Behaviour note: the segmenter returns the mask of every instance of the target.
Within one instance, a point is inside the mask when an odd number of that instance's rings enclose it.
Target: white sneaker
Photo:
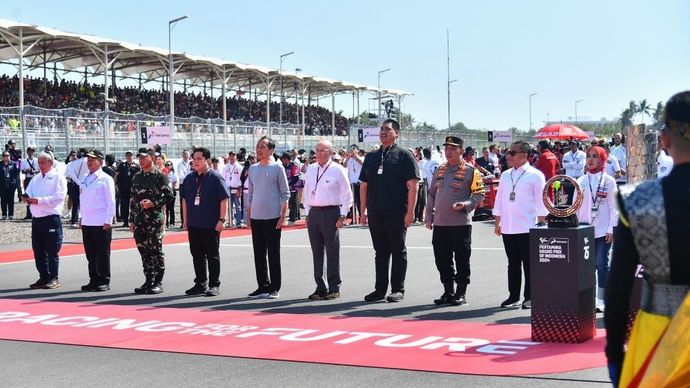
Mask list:
[[[267,298],[270,299],[277,299],[281,296],[280,295],[278,291],[273,291],[269,293]]]

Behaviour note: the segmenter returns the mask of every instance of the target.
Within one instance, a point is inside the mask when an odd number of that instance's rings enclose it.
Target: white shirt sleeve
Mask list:
[[[338,168],[338,176],[340,192],[339,194],[340,198],[340,216],[347,216],[349,209],[353,202],[353,197],[349,180],[347,175],[347,171],[343,168]]]
[[[106,183],[106,187],[108,198],[106,202],[106,210],[104,215],[104,219],[103,223],[109,225],[113,223],[113,219],[116,215],[115,204],[115,191],[114,180],[106,174],[102,173],[108,178],[104,179]]]

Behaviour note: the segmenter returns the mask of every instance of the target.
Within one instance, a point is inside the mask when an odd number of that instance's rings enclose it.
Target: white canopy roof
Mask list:
[[[0,60],[15,60],[20,58],[20,40],[22,45],[24,62],[35,68],[46,63],[60,63],[67,70],[85,68],[95,74],[102,74],[105,69],[118,71],[125,76],[141,74],[144,80],[149,81],[168,77],[168,50],[154,47],[148,47],[90,35],[67,32],[44,27],[0,19]],[[186,80],[193,85],[200,85],[211,80],[216,85],[220,85],[225,77],[227,89],[244,89],[248,88],[274,92],[280,90],[280,71],[271,68],[176,52],[172,52],[174,67],[174,77],[175,81]],[[400,97],[412,94],[405,91],[372,87],[314,76],[303,75],[295,72],[282,71],[284,88],[290,88],[294,85],[298,85],[313,96],[317,97],[333,93],[366,92],[388,96]]]

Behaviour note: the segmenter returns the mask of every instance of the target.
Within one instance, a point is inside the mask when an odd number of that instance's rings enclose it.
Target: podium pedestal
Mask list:
[[[581,343],[594,338],[596,329],[595,292],[595,269],[594,226],[580,225],[572,228],[557,228],[537,227],[530,230],[531,314],[531,321],[532,341],[545,342]]]

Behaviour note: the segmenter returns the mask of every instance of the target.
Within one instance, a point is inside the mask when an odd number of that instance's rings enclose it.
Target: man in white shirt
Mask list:
[[[627,183],[627,154],[625,146],[622,142],[622,137],[621,133],[615,133],[612,138],[614,144],[610,148],[610,152],[618,161],[620,165],[621,169],[621,175],[615,178],[618,185]]]
[[[186,177],[190,172],[190,153],[188,149],[184,149],[182,152],[182,160],[178,163],[176,171],[178,175],[178,182],[180,183],[179,188],[179,193],[183,192],[183,182]],[[179,213],[180,215],[181,223],[184,223],[184,218],[182,214],[182,198],[180,195],[180,209]]]
[[[538,170],[527,163],[528,154],[531,145],[523,141],[516,141],[511,145],[508,155],[513,166],[501,175],[493,211],[495,219],[495,234],[502,237],[508,261],[508,281],[509,297],[501,303],[501,307],[506,308],[520,307],[519,294],[520,294],[522,273],[521,266],[524,271],[525,282],[523,309],[531,309],[530,273],[529,230],[537,223],[543,223],[547,212],[542,200],[542,195],[545,184],[544,175]]]
[[[323,140],[316,145],[316,156],[317,162],[308,167],[305,182],[305,205],[306,221],[310,243],[313,255],[314,273],[317,289],[307,299],[312,300],[330,300],[338,298],[341,283],[339,258],[340,254],[339,230],[343,225],[352,202],[352,195],[346,169],[332,160],[333,149],[331,141]],[[327,256],[327,283],[324,279],[324,248]]]
[[[620,165],[616,157],[610,153],[610,147],[607,143],[602,146],[607,152],[607,158],[605,170],[606,173],[614,178],[614,180],[621,176],[622,173]]]
[[[586,156],[584,152],[578,149],[579,145],[577,141],[570,141],[569,143],[570,151],[564,154],[562,160],[562,165],[565,170],[565,174],[575,179],[576,179],[583,175],[585,167],[586,161]]]
[[[584,174],[586,162],[586,156],[584,152],[579,149],[579,142],[572,140],[569,143],[570,151],[564,154],[561,162],[566,174],[576,180]],[[572,203],[575,189],[574,186],[568,184],[564,186],[565,191],[568,195],[568,203]]]
[[[491,162],[491,163],[494,167],[494,171],[490,172],[493,174],[497,173],[495,172],[500,172],[500,157],[499,159],[500,152],[500,148],[494,144],[489,145],[489,158]]]
[[[29,286],[33,289],[43,288],[52,289],[60,287],[58,276],[59,262],[59,252],[61,248],[63,237],[62,223],[60,218],[67,190],[66,179],[53,168],[53,158],[51,154],[44,152],[39,155],[38,160],[40,173],[32,179],[24,194],[23,199],[26,204],[30,205],[32,213],[32,246],[37,269],[40,277],[36,282]]]
[[[431,148],[423,148],[422,153],[423,158],[419,163],[419,167],[421,179],[419,186],[418,200],[415,209],[415,221],[423,224],[427,200],[427,194],[428,190],[432,185],[435,172],[439,166],[439,162],[431,158]]]
[[[347,160],[347,171],[349,180],[353,194],[353,205],[351,210],[352,214],[352,223],[354,224],[359,222],[357,215],[360,203],[359,194],[360,184],[359,177],[364,159],[359,148],[356,144],[351,144],[351,151]]]
[[[20,169],[24,176],[23,187],[25,191],[27,187],[31,180],[35,175],[39,173],[38,162],[33,156],[36,149],[33,147],[28,147],[26,151],[27,153],[27,158],[22,159]],[[32,217],[30,210],[30,206],[27,205],[27,213],[24,219],[31,219]]]
[[[104,156],[100,150],[93,150],[86,154],[88,174],[80,183],[81,225],[82,237],[86,256],[88,263],[89,283],[81,287],[82,292],[98,292],[110,290],[110,249],[112,238],[112,224],[115,213],[115,188],[113,179],[101,169],[103,164]]]
[[[659,149],[657,159],[657,178],[662,178],[670,174],[673,167],[673,158],[669,154],[664,144],[663,143],[661,135],[658,140]],[[663,126],[661,130],[665,129]]]
[[[230,195],[228,203],[228,217],[227,226],[233,229],[246,223],[243,210],[241,203],[242,190],[239,189],[241,185],[241,176],[244,168],[242,164],[238,163],[235,151],[230,151],[223,170],[223,176]],[[234,225],[233,222],[233,207],[234,209]]]
[[[79,197],[79,183],[88,173],[85,156],[88,150],[84,148],[80,148],[78,152],[78,158],[68,163],[66,169],[66,177],[68,180],[68,194],[72,202],[72,206],[70,224],[74,227],[78,227],[79,217],[79,210],[80,206]]]

